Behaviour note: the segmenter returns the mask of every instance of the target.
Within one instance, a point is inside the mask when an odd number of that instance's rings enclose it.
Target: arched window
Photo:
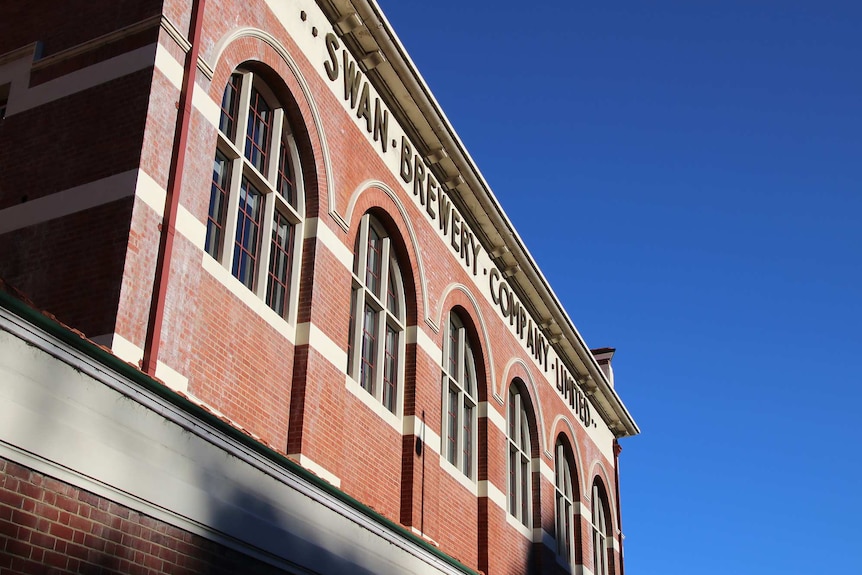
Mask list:
[[[567,565],[573,566],[575,559],[574,550],[575,538],[574,507],[574,495],[576,491],[573,487],[572,471],[573,467],[566,446],[560,437],[556,442],[555,453],[555,500],[557,556]]]
[[[446,459],[471,479],[475,478],[477,411],[477,376],[475,358],[464,324],[456,312],[450,312],[448,322],[447,336],[444,345],[442,373],[443,389],[443,442]]]
[[[230,78],[223,94],[211,189],[205,245],[206,252],[219,261],[241,282],[281,316],[287,318],[295,311],[298,267],[304,194],[297,146],[283,105],[259,76],[250,71],[239,69]]]
[[[507,413],[507,429],[509,485],[508,512],[527,527],[531,527],[532,493],[531,462],[531,442],[529,422],[523,394],[514,382],[509,389],[509,401]]]
[[[348,374],[377,399],[392,413],[398,413],[403,379],[404,360],[405,299],[401,272],[390,238],[381,224],[371,215],[365,214],[361,220],[354,255],[350,329],[348,347]]]
[[[593,483],[591,498],[591,515],[594,575],[610,575],[609,566],[607,538],[609,525],[606,510],[607,508],[604,491],[598,481]]]

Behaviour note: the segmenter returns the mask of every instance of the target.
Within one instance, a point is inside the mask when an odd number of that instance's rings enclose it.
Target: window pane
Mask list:
[[[347,373],[352,375],[355,360],[353,354],[356,320],[357,320],[356,299],[357,295],[360,293],[358,289],[354,289],[351,295],[350,308],[350,318],[348,338],[348,358]]]
[[[451,316],[449,324],[448,360],[447,370],[450,376],[454,378],[457,377],[458,345],[458,328],[454,318]]]
[[[511,392],[509,397],[508,414],[508,427],[509,431],[508,436],[512,442],[516,441],[516,432],[515,432],[517,423],[515,409],[516,395]]]
[[[385,361],[383,379],[383,404],[391,412],[395,413],[395,403],[397,384],[397,358],[398,336],[396,332],[391,326],[387,325],[386,330],[385,355],[384,360]]]
[[[390,268],[388,276],[387,299],[387,308],[390,313],[396,317],[399,317],[398,293],[395,275],[397,268],[392,269],[394,262],[390,261]]]
[[[224,91],[221,106],[221,113],[219,123],[219,130],[231,140],[233,140],[235,133],[235,127],[237,115],[239,89],[241,78],[238,74],[231,75],[231,77]]]
[[[526,416],[526,412],[522,409],[520,416],[521,420],[520,431],[520,441],[519,446],[522,451],[529,456],[530,448],[529,425]]]
[[[233,269],[232,274],[252,290],[254,287],[254,279],[259,247],[259,239],[262,210],[262,194],[243,177],[240,189],[239,205],[234,253]]]
[[[562,520],[562,529],[563,551],[562,555],[571,562],[572,561],[571,546],[573,532],[572,527],[572,507],[570,502],[563,500],[561,512]]]
[[[366,273],[365,282],[368,289],[379,298],[380,294],[380,276],[382,272],[382,240],[379,235],[373,227],[369,225],[367,250]]]
[[[273,112],[256,88],[252,89],[249,110],[245,150],[245,156],[254,167],[261,173],[265,173],[266,157]]]
[[[296,197],[294,180],[290,158],[290,150],[287,142],[282,142],[280,148],[279,158],[278,179],[276,187],[279,194],[292,206],[296,209]]]
[[[509,512],[517,517],[518,513],[518,488],[519,484],[518,477],[518,453],[516,448],[512,445],[510,447],[509,460]]]
[[[475,399],[476,395],[476,378],[475,361],[472,350],[469,345],[465,343],[464,372],[464,378],[463,387],[468,396]]]
[[[348,368],[348,375],[354,378],[392,413],[397,413],[401,398],[399,390],[404,367],[402,335],[403,327],[403,288],[398,264],[393,254],[387,254],[388,262],[383,260],[388,240],[380,231],[379,225],[370,214],[365,214],[361,221],[354,248],[353,281],[353,296],[357,310],[356,315],[352,310],[351,315]],[[388,265],[388,275],[384,270]]]
[[[447,460],[455,465],[457,453],[458,431],[457,412],[458,414],[458,395],[456,390],[450,387],[448,393],[447,418],[448,422],[447,433]]]
[[[216,152],[213,169],[210,201],[207,222],[207,231],[205,243],[205,251],[215,258],[219,257],[225,219],[225,214],[230,175],[230,165],[228,161],[220,152]]]
[[[376,341],[375,327],[377,322],[377,312],[370,306],[366,304],[364,313],[363,326],[362,354],[360,372],[360,385],[365,389],[373,394],[374,390],[373,378],[375,365]]]
[[[280,315],[284,316],[287,306],[287,295],[289,291],[289,276],[292,263],[291,252],[293,240],[293,226],[281,213],[276,210],[274,215],[271,244],[267,291],[267,304]]]
[[[464,472],[468,477],[472,477],[472,455],[473,427],[472,406],[464,405],[463,428],[463,454],[462,467]]]
[[[529,492],[530,494],[529,485],[530,478],[529,467],[529,460],[522,456],[520,464],[521,464],[520,474],[521,484],[521,520],[524,525],[529,525],[529,505],[530,501]]]

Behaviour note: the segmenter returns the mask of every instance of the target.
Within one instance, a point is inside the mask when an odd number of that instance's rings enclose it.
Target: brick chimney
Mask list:
[[[614,385],[613,370],[611,364],[611,360],[615,352],[615,348],[606,347],[590,350],[608,381],[612,388]]]

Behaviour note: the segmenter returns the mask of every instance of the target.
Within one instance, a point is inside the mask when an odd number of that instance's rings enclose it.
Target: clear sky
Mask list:
[[[862,257],[862,1],[668,0],[611,2],[438,0],[434,3],[380,0],[383,10],[537,262],[589,345],[617,347],[614,363],[618,392],[643,431],[640,436],[624,440],[621,458],[623,518],[627,575],[862,573]]]

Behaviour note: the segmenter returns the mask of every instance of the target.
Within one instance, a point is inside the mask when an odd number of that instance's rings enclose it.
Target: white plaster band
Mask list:
[[[0,210],[0,234],[6,233],[56,219],[134,195],[138,170],[130,170],[109,177],[71,188]]]

